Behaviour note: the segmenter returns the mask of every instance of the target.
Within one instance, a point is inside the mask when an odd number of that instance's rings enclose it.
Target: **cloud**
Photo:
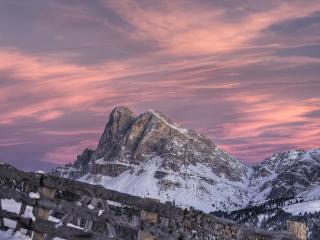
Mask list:
[[[45,160],[52,163],[61,164],[72,162],[76,159],[76,156],[82,153],[82,151],[86,148],[94,148],[97,144],[96,142],[84,140],[74,145],[70,145],[59,147],[56,148],[51,151],[46,153],[44,157]]]
[[[29,155],[37,158],[35,164],[45,160],[60,163],[71,161],[88,144],[96,143],[106,121],[107,114],[115,105],[127,105],[139,114],[150,108],[162,111],[174,120],[205,133],[219,145],[247,162],[257,161],[277,150],[315,146],[319,145],[319,127],[317,123],[319,104],[319,58],[317,54],[319,35],[316,27],[320,5],[318,1],[311,1],[306,4],[302,1],[250,0],[238,1],[102,1],[77,1],[77,5],[63,1],[58,1],[33,5],[20,15],[21,4],[16,2],[4,5],[0,12],[7,13],[9,6],[13,14],[0,14],[1,22],[12,22],[10,28],[1,29],[5,32],[0,40],[0,130],[7,141],[1,142],[5,158],[22,162],[23,151],[29,151]],[[22,26],[16,23],[17,19],[24,19]],[[19,150],[11,149],[19,145]]]
[[[84,67],[73,64],[65,63],[60,59],[51,59],[48,57],[38,57],[12,50],[0,50],[0,73],[5,72],[10,72],[10,78],[15,80],[10,81],[0,90],[1,94],[0,99],[8,104],[0,106],[3,114],[0,123],[9,123],[21,117],[30,117],[40,121],[47,121],[56,119],[63,115],[64,111],[88,109],[98,101],[106,97],[114,97],[119,95],[112,87],[111,80],[121,76],[125,76],[130,74],[129,66],[123,66],[111,63],[90,67]],[[99,88],[100,83],[109,87]]]
[[[15,49],[0,50],[0,73],[8,75],[10,79],[0,91],[0,99],[8,104],[0,106],[3,114],[0,123],[8,123],[23,118],[32,118],[38,121],[47,121],[59,118],[69,111],[95,110],[100,114],[102,109],[98,108],[97,103],[114,99],[113,104],[119,103],[119,99],[126,95],[127,99],[124,103],[130,105],[130,98],[134,98],[136,102],[140,99],[145,101],[161,98],[159,88],[175,89],[181,93],[203,88],[221,89],[238,87],[238,83],[234,82],[226,83],[210,83],[203,85],[206,80],[206,71],[223,67],[207,58],[196,61],[186,61],[178,60],[157,64],[157,58],[150,59],[150,56],[122,61],[107,62],[85,67],[65,62],[63,58],[54,58],[50,55],[36,56],[21,52]],[[230,66],[246,64],[245,59],[240,63],[230,62]],[[184,87],[176,87],[183,82],[185,83]],[[139,88],[139,95],[135,94]],[[127,88],[122,88],[124,83]]]
[[[235,9],[242,9],[241,17],[233,18],[233,12],[228,8],[221,7],[208,8],[207,5],[200,2],[185,1],[179,2],[167,1],[163,1],[152,4],[145,4],[134,1],[104,1],[106,6],[115,10],[127,23],[132,25],[134,29],[131,34],[132,38],[147,41],[151,41],[160,45],[164,53],[188,55],[198,55],[218,53],[237,50],[241,48],[252,47],[256,47],[252,43],[253,40],[260,37],[262,30],[266,29],[279,22],[294,18],[301,18],[314,13],[320,9],[320,5],[316,0],[307,5],[297,1],[293,1],[289,4],[281,2],[270,4],[273,7],[262,11],[250,11],[242,10],[250,7],[254,1],[247,1],[238,5]],[[229,22],[225,20],[229,18]]]
[[[320,118],[320,106],[319,109],[309,112],[305,115],[305,117],[312,118]]]
[[[216,57],[204,57],[188,60],[176,59],[158,64],[159,58],[150,56],[122,61],[108,62],[86,67],[66,62],[59,58],[52,59],[48,56],[39,57],[13,50],[0,51],[0,58],[8,65],[3,65],[0,71],[8,73],[13,81],[0,90],[2,100],[8,103],[2,106],[3,115],[0,123],[13,124],[22,118],[30,118],[39,122],[53,122],[72,112],[87,111],[91,114],[106,115],[107,107],[110,111],[113,106],[123,104],[131,106],[141,111],[151,107],[170,113],[171,109],[173,118],[177,113],[175,109],[186,109],[195,108],[199,111],[198,116],[192,115],[187,120],[179,117],[178,121],[190,123],[191,127],[198,128],[202,121],[206,125],[204,132],[214,137],[215,141],[228,149],[235,148],[230,151],[248,161],[255,159],[284,141],[292,147],[305,142],[312,144],[318,140],[316,135],[307,134],[313,129],[311,124],[307,124],[307,115],[316,110],[319,99],[302,97],[305,102],[301,103],[301,99],[290,96],[285,92],[289,83],[294,88],[300,79],[294,77],[289,80],[272,79],[268,78],[271,72],[280,71],[312,64],[317,65],[320,60],[310,57],[300,57],[274,56],[267,53],[255,58],[256,53],[246,53],[240,54],[241,58],[230,59],[226,57],[221,61]],[[290,123],[301,122],[305,123],[305,140],[293,142],[283,136],[271,137],[268,129],[273,126],[270,131],[276,131],[283,135],[290,127]],[[46,135],[71,137],[85,133],[86,137],[93,131],[97,134],[96,130],[80,130],[73,131],[45,130],[41,132]],[[75,150],[59,147],[55,155],[46,155],[50,161],[56,157],[62,161],[62,153],[58,157],[58,150],[62,150],[70,159]],[[264,76],[250,70],[250,79],[244,73],[249,69],[255,68],[257,72],[269,65],[271,69],[264,72]],[[260,147],[255,149],[255,153],[248,154],[247,148],[258,143]],[[310,87],[310,79],[306,78],[300,83]],[[237,138],[247,138],[247,143],[237,143]],[[302,131],[294,131],[291,138],[296,138]],[[208,121],[201,119],[207,114],[203,111],[209,111]],[[228,74],[234,70],[238,71],[236,76]],[[262,141],[271,146],[263,147]],[[213,115],[217,111],[221,117]],[[209,126],[215,124],[212,131]],[[212,110],[213,102],[216,110]],[[98,141],[92,137],[90,141]],[[28,96],[22,102],[23,96]],[[278,106],[285,106],[284,110]],[[221,119],[215,123],[214,119]],[[259,88],[260,84],[265,87]],[[188,102],[189,108],[185,107]]]
[[[319,146],[319,137],[320,131],[319,124],[311,120],[309,115],[318,111],[319,107],[313,104],[308,100],[300,102],[294,100],[277,98],[273,95],[266,96],[260,95],[256,95],[240,96],[234,95],[227,100],[237,102],[238,106],[235,111],[241,112],[241,117],[234,121],[213,126],[211,130],[207,130],[208,133],[217,137],[224,147],[248,162],[254,162],[270,155],[271,151],[276,149],[281,150],[286,150],[305,147],[308,148],[314,148]],[[256,156],[261,156],[258,160]]]
[[[17,139],[7,139],[3,140],[3,138],[0,142],[0,147],[19,146],[17,145],[27,144],[30,142],[28,141]]]
[[[94,135],[102,133],[98,130],[81,130],[67,131],[63,131],[45,130],[41,130],[41,134],[55,136],[68,136],[83,135],[94,134]]]

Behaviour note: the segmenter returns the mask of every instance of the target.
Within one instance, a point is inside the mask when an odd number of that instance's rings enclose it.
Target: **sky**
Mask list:
[[[201,1],[103,0],[0,0],[0,161],[8,162],[21,169],[28,170],[48,169],[52,167],[74,161],[84,148],[96,146],[108,119],[108,114],[115,106],[126,105],[137,114],[153,109],[165,113],[169,118],[186,127],[194,129],[209,137],[216,144],[248,165],[254,165],[276,152],[294,149],[310,149],[320,147],[320,0],[205,0]]]

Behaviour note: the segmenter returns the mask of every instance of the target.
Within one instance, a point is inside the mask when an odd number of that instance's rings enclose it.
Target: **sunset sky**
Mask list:
[[[138,114],[150,109],[161,111],[178,123],[207,135],[216,144],[249,165],[255,164],[277,151],[301,148],[306,149],[320,147],[320,0],[233,0],[175,1],[171,0],[151,1],[101,0],[0,0],[0,161],[6,161],[24,170],[46,169],[75,160],[84,148],[96,146],[112,107],[125,104]]]

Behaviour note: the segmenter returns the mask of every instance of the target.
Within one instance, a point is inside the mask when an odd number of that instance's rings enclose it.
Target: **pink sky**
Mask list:
[[[277,151],[301,148],[307,149],[320,147],[320,4],[318,0],[304,1],[253,0],[237,1],[208,0],[200,1],[83,1],[47,1],[33,0],[26,3],[16,0],[1,1],[0,16],[0,159],[25,169],[47,168],[72,161],[87,147],[93,147],[97,144],[111,109],[119,105],[127,105],[138,114],[150,109],[161,111],[180,124],[199,131],[213,140],[217,144],[247,164],[257,163]]]

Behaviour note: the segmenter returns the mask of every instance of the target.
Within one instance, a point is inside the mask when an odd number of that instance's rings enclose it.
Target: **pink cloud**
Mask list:
[[[116,105],[128,105],[138,112],[150,107],[154,108],[159,107],[180,117],[179,121],[193,126],[210,135],[225,148],[236,155],[249,160],[258,159],[281,145],[286,147],[315,146],[319,143],[319,127],[314,119],[310,119],[305,115],[319,109],[320,98],[304,93],[291,96],[290,91],[273,84],[278,82],[291,83],[303,83],[305,88],[314,89],[319,85],[309,79],[291,74],[290,69],[320,64],[319,58],[304,56],[280,56],[273,52],[277,50],[290,47],[298,47],[317,42],[315,38],[300,36],[287,42],[281,41],[276,38],[265,44],[259,44],[254,41],[265,35],[264,30],[279,22],[308,16],[320,10],[320,3],[313,0],[307,3],[300,1],[283,2],[277,1],[268,1],[269,7],[262,11],[249,11],[241,4],[237,7],[247,13],[235,19],[224,7],[207,7],[196,1],[159,1],[153,6],[143,6],[133,1],[105,1],[105,6],[114,11],[130,26],[130,30],[109,22],[103,17],[88,13],[85,8],[69,7],[59,4],[63,12],[61,17],[69,21],[91,21],[122,34],[123,38],[129,42],[151,43],[156,46],[155,50],[142,52],[144,54],[130,55],[120,58],[114,58],[108,53],[105,61],[81,65],[71,61],[75,53],[65,52],[57,54],[45,52],[38,54],[25,52],[16,48],[0,48],[0,72],[7,76],[0,90],[0,125],[12,126],[20,120],[26,118],[39,124],[56,120],[74,112],[80,111],[97,116],[104,115]],[[46,160],[61,163],[74,160],[74,156],[89,144],[94,145],[98,140],[88,142],[84,141],[79,144],[56,148],[46,155]],[[72,137],[84,135],[98,134],[97,130],[45,130],[41,129],[41,133],[53,137]],[[253,74],[248,77],[247,71],[253,71],[257,66],[269,73]],[[287,135],[289,137],[262,137],[266,132]],[[275,71],[288,70],[286,76],[272,76]],[[23,139],[1,144],[8,146],[23,143]],[[44,25],[42,30],[50,30],[50,25]],[[304,126],[295,126],[295,122],[301,122]],[[254,3],[246,0],[245,4]],[[111,46],[118,47],[114,42]]]
[[[212,130],[208,129],[203,129],[202,131],[214,136],[219,133],[220,137],[219,142],[226,142],[220,145],[235,155],[249,162],[260,160],[268,156],[277,149],[286,150],[300,148],[305,148],[309,149],[319,147],[320,139],[320,129],[318,124],[310,119],[306,114],[320,109],[319,99],[307,99],[303,101],[292,99],[283,99],[283,96],[268,95],[264,95],[257,93],[257,95],[246,95],[239,95],[235,94],[225,100],[236,102],[238,107],[236,111],[242,114],[242,119],[228,123],[224,123],[214,126]],[[263,134],[271,134],[275,133],[276,137],[268,137]],[[243,143],[238,139],[246,139]],[[298,121],[302,125],[295,125]]]
[[[52,150],[52,151],[45,154],[44,159],[46,161],[58,164],[62,164],[72,162],[76,159],[77,155],[81,154],[84,149],[87,148],[94,148],[97,144],[98,143],[94,141],[84,140],[76,144],[66,146],[58,147]]]
[[[188,2],[162,1],[157,3],[155,8],[153,5],[145,6],[134,1],[105,1],[106,6],[113,8],[121,17],[136,28],[131,37],[135,39],[153,41],[157,42],[162,48],[163,53],[183,55],[198,55],[218,53],[237,50],[249,47],[257,47],[253,45],[250,45],[250,41],[260,36],[262,30],[267,28],[277,22],[284,21],[291,18],[303,17],[320,10],[320,4],[316,1],[312,1],[308,4],[296,1],[292,1],[291,3],[273,2],[273,7],[267,10],[258,12],[247,12],[246,16],[235,21],[225,21],[224,17],[226,9],[220,7],[209,8],[197,2]]]
[[[72,136],[88,134],[92,134],[96,135],[97,134],[101,134],[101,130],[100,129],[94,130],[72,130],[74,131],[69,130],[65,131],[51,130],[44,130],[42,129],[40,130],[41,134],[47,135],[58,136]]]

